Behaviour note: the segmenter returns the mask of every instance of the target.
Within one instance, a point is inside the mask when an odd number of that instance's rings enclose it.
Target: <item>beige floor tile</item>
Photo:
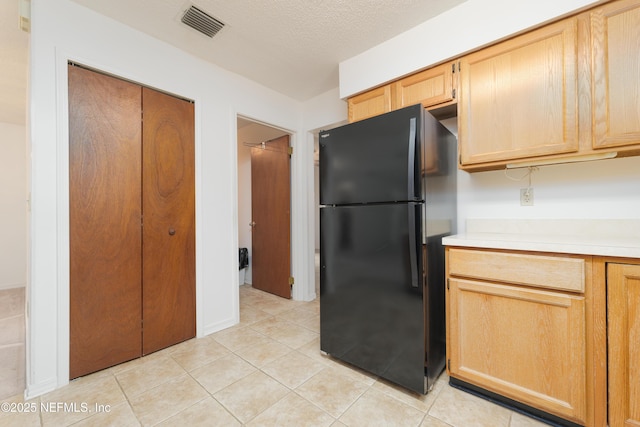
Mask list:
[[[297,349],[313,341],[319,337],[319,333],[304,327],[290,323],[287,327],[279,329],[273,333],[272,338],[292,348]]]
[[[451,427],[451,426],[443,421],[440,420],[427,415],[423,420],[423,421],[420,425],[420,427]]]
[[[246,423],[264,411],[277,402],[288,393],[289,390],[272,378],[260,371],[258,371],[214,394],[214,398],[218,401],[243,423]]]
[[[171,357],[181,366],[187,371],[191,371],[197,368],[205,365],[231,353],[228,349],[216,341],[207,337],[190,340],[182,345],[171,353]]]
[[[335,363],[333,359],[329,356],[321,352],[320,347],[320,341],[319,337],[309,343],[297,349],[301,353],[314,360],[322,363],[328,366],[330,366]]]
[[[264,320],[272,317],[272,315],[260,309],[260,308],[247,305],[241,305],[240,310],[240,324],[244,326],[252,324],[256,322]]]
[[[23,392],[25,388],[25,344],[21,343],[0,347],[0,400]]]
[[[305,320],[314,319],[319,315],[308,309],[305,309],[304,306],[300,306],[300,307],[281,313],[276,316],[279,319],[287,321],[292,323],[299,324]]]
[[[184,374],[130,399],[129,400],[135,414],[142,425],[154,425],[169,418],[190,407],[200,401],[210,396],[195,380],[188,375]]]
[[[230,354],[202,367],[198,368],[190,373],[209,393],[213,394],[232,384],[257,371],[257,368],[235,354]]]
[[[543,427],[547,425],[547,424],[541,422],[531,417],[526,416],[519,413],[513,412],[511,416],[511,420],[509,426],[510,427]]]
[[[0,416],[0,424],[4,427],[40,427],[41,425],[40,417],[39,412],[11,412]]]
[[[330,361],[329,366],[336,374],[350,378],[364,383],[370,386],[376,382],[378,378],[376,375],[349,364],[334,358],[329,358]]]
[[[340,374],[330,368],[325,368],[306,382],[297,388],[296,392],[331,415],[335,418],[339,418],[345,410],[351,406],[369,387],[364,383]]]
[[[176,361],[169,357],[156,358],[148,361],[132,369],[130,369],[116,375],[118,381],[129,399],[172,379],[182,375],[186,372]]]
[[[22,313],[11,317],[4,318],[0,318],[0,346],[24,343],[25,341],[25,317]]]
[[[253,345],[245,347],[237,351],[235,353],[256,367],[261,367],[277,359],[290,352],[291,348],[270,338],[264,337],[265,336],[256,339]]]
[[[274,426],[283,427],[300,427],[298,426],[313,427],[330,426],[335,420],[334,418],[314,405],[295,393],[291,392],[281,400],[259,415],[247,424],[248,427],[270,427]]]
[[[212,338],[232,351],[236,351],[240,349],[251,345],[258,339],[265,336],[247,326],[240,328],[227,329],[211,335]]]
[[[40,406],[43,425],[68,425],[82,420],[94,414],[97,406],[103,407],[107,406],[112,407],[125,402],[125,397],[115,378],[108,373],[101,373],[97,375],[92,375],[72,382],[67,386],[54,391],[45,395],[40,398],[41,406]]]
[[[251,325],[251,328],[292,348],[296,349],[311,342],[320,335],[306,328],[285,320],[278,316]]]
[[[25,287],[18,287],[20,288],[15,288],[0,290],[0,318],[6,318],[18,315],[24,315],[25,309]]]
[[[341,422],[348,426],[357,426],[361,425],[387,427],[396,426],[400,427],[419,426],[425,416],[425,413],[395,399],[376,390],[370,389],[362,396],[339,418]]]
[[[265,304],[259,307],[262,310],[273,315],[277,315],[296,308],[303,303],[299,301],[295,301],[277,297],[272,295],[273,298],[271,299]]]
[[[373,384],[372,388],[413,407],[422,412],[426,412],[431,408],[443,386],[443,384],[437,382],[432,390],[428,393],[424,395],[413,392],[402,387],[384,380],[379,379]]]
[[[270,317],[264,320],[255,323],[250,326],[250,328],[266,336],[271,336],[275,332],[280,329],[286,327],[291,324],[289,322],[277,316],[270,315]]]
[[[320,332],[320,316],[316,314],[312,317],[299,322],[299,325],[319,334]]]
[[[74,425],[74,427],[107,427],[111,426],[126,427],[132,427],[139,426],[140,424],[128,402],[124,402],[113,407],[105,408],[103,411],[96,413]]]
[[[508,427],[511,414],[509,410],[463,391],[446,386],[439,394],[436,400],[428,413],[432,417],[439,419],[454,427]]]
[[[236,427],[241,426],[241,423],[235,418],[219,403],[212,398],[208,397],[157,425],[159,427],[171,427],[169,426],[181,427],[185,426],[194,427],[200,426],[205,427],[213,426]]]
[[[262,367],[262,371],[266,373],[283,384],[292,389],[297,387],[319,372],[326,367],[323,363],[314,360],[303,354],[296,351],[293,351],[280,358]]]

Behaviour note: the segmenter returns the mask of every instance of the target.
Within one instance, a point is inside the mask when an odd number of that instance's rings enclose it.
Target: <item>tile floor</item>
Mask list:
[[[75,380],[67,386],[25,403],[20,395],[4,400],[0,420],[1,426],[135,426],[139,425],[182,426],[340,426],[531,427],[544,424],[450,387],[445,373],[438,381],[433,391],[425,396],[415,395],[321,354],[319,350],[319,301],[301,302],[282,299],[244,285],[240,287],[241,322],[232,328],[201,338],[188,341],[139,359]],[[7,402],[15,408],[25,407],[36,412],[13,413],[5,411]]]
[[[4,397],[19,393],[25,389],[25,287],[0,290],[0,402]]]

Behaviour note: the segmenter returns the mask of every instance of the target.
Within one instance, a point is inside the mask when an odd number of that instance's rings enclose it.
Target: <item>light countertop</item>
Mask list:
[[[561,253],[631,258],[640,258],[640,220],[467,220],[467,232],[443,238],[443,245],[452,246]]]

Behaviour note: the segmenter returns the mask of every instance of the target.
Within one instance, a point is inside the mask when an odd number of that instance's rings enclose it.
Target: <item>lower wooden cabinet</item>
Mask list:
[[[598,287],[593,286],[593,258],[588,256],[446,247],[447,287],[446,301],[447,341],[447,369],[452,378],[506,398],[555,417],[586,426],[606,426],[606,376],[604,351],[606,347],[604,283]],[[602,301],[602,307],[594,309],[594,300]]]
[[[585,330],[584,325],[585,303],[584,297],[556,292],[485,282],[451,278],[449,284],[449,303],[450,375],[483,387],[499,394],[579,423],[585,421]]]
[[[607,265],[607,272],[608,352],[609,399],[609,427],[635,427],[640,426],[640,265],[622,264],[611,263]]]

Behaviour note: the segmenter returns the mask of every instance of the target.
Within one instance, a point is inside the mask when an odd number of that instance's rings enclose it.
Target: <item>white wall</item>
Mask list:
[[[238,243],[239,247],[247,247],[249,254],[249,265],[245,272],[245,278],[244,283],[252,284],[252,232],[249,224],[252,220],[251,185],[251,144],[267,141],[284,135],[288,132],[257,123],[252,123],[244,126],[239,126],[237,131],[238,153]]]
[[[557,165],[542,166],[532,174],[532,186],[534,190],[534,206],[520,206],[520,188],[528,187],[528,180],[513,181],[505,176],[505,171],[493,171],[473,173],[459,172],[458,181],[459,231],[465,231],[464,221],[469,218],[532,219],[640,219],[640,157],[625,158]],[[518,178],[525,175],[526,169],[508,170],[509,177]]]
[[[27,208],[26,127],[22,125],[0,122],[0,190],[0,221],[2,225],[0,229],[0,289],[24,287],[26,283],[27,263]]]
[[[534,206],[524,207],[519,204],[519,189],[527,186],[529,181],[515,182],[506,177],[504,171],[479,172],[471,174],[460,171],[458,178],[458,232],[465,232],[465,221],[469,218],[544,219],[565,218],[588,219],[640,219],[640,157],[633,157],[601,161],[540,167],[533,175]],[[588,0],[548,0],[536,2],[512,2],[501,0],[469,0],[455,8],[340,64],[340,96],[345,97],[441,61],[458,56],[463,53],[560,16],[596,3]],[[513,170],[508,172],[511,177],[520,177],[527,171]],[[446,126],[455,132],[457,127],[454,119],[447,121]]]
[[[345,98],[354,94],[444,61],[458,57],[465,53],[555,18],[598,2],[591,0],[543,0],[526,2],[522,1],[496,0],[467,0],[466,2],[356,56],[341,62],[339,66],[340,80],[340,97]]]
[[[32,208],[30,253],[31,257],[29,292],[30,311],[28,342],[27,397],[33,397],[68,383],[69,262],[68,235],[68,177],[67,60],[72,60],[153,87],[194,100],[196,120],[196,286],[197,332],[199,336],[233,325],[238,322],[237,257],[238,240],[237,159],[237,115],[253,118],[293,132],[293,147],[301,142],[301,107],[300,103],[212,65],[67,0],[49,0],[32,3],[32,19],[30,77],[30,131]],[[301,255],[312,242],[303,228],[294,228],[293,270],[304,276],[308,267],[306,257]],[[292,214],[297,225],[307,226],[307,218],[306,187],[294,183],[293,199],[305,198]],[[294,174],[301,174],[304,168],[303,157],[293,159]],[[304,290],[299,290],[297,296],[306,296]]]

